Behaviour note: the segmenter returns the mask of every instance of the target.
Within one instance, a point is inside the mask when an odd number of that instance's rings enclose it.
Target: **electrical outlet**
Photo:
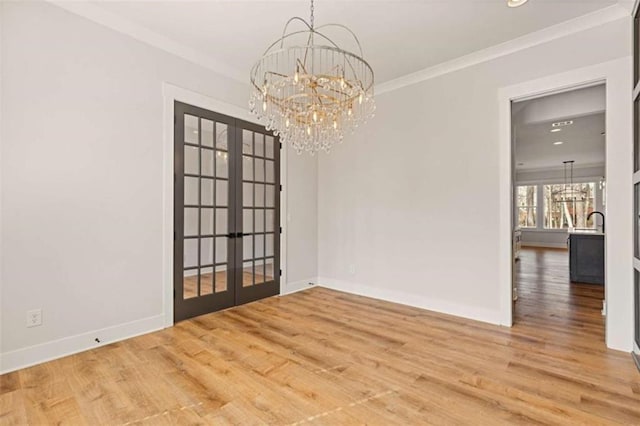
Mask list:
[[[42,324],[42,309],[35,309],[33,310],[27,311],[27,315],[26,324],[27,327],[32,327],[41,326]]]

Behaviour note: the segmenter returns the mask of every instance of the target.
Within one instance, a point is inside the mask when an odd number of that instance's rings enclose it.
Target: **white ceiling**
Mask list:
[[[515,138],[515,161],[517,170],[542,170],[562,167],[563,161],[574,160],[577,168],[605,164],[605,147],[606,135],[601,135],[605,130],[606,88],[601,84],[548,95],[514,103],[512,107],[512,122]],[[551,132],[553,122],[573,120],[571,125],[560,127],[560,132]],[[559,141],[564,142],[560,145],[553,145]]]
[[[317,26],[323,23],[341,23],[351,28],[360,39],[366,57],[376,73],[376,83],[382,83],[438,64],[616,4],[629,8],[629,1],[603,0],[531,0],[520,8],[508,8],[505,0],[454,0],[326,1],[318,0],[315,4]],[[308,19],[310,5],[305,0],[287,1],[212,1],[103,1],[91,3],[108,13],[194,50],[217,62],[241,81],[247,80],[251,66],[269,44],[280,36],[284,24],[291,16],[298,15]]]

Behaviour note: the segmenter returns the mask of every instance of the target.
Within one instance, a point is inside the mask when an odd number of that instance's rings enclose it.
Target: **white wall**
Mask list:
[[[379,95],[376,118],[328,156],[321,156],[319,171],[319,282],[328,286],[500,324],[499,220],[500,214],[499,118],[498,89],[505,86],[630,55],[630,20],[625,18],[470,67]]]
[[[95,336],[106,342],[162,327],[163,125],[163,81],[169,82],[246,109],[248,87],[51,5],[39,2],[2,2],[1,7],[2,92],[1,203],[2,250],[1,276],[2,370],[8,370],[90,347]],[[314,160],[301,160],[292,154],[290,178],[305,184],[304,190],[293,189],[288,195],[292,225],[287,242],[289,246],[315,245],[315,232],[298,235],[298,230],[317,226],[307,210],[316,204]],[[294,267],[292,277],[316,277],[315,261],[309,262],[305,251],[289,250],[288,260]],[[34,328],[25,328],[26,310],[43,309],[43,326]]]
[[[289,233],[298,236],[294,239],[288,239],[287,254],[287,284],[282,288],[282,292],[289,292],[304,288],[317,281],[318,237],[318,205],[317,201],[318,181],[318,157],[303,153],[298,155],[294,149],[288,147],[287,158],[289,165],[286,183],[290,206],[294,200],[298,200],[296,206],[289,209],[286,224]]]

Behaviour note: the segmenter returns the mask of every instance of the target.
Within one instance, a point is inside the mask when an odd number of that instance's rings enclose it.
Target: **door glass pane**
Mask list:
[[[264,257],[264,235],[255,235],[254,238],[254,245],[255,245],[254,249],[255,257],[257,258]]]
[[[215,252],[216,259],[216,264],[222,263],[226,263],[228,259],[227,251],[228,243],[228,237],[216,237],[216,254]]]
[[[201,205],[209,206],[213,206],[213,179],[201,179]]]
[[[228,274],[226,265],[216,267],[215,282],[215,292],[218,293],[222,292],[227,291],[228,287]]]
[[[265,272],[266,278],[265,276],[266,281],[272,281],[274,278],[274,259],[272,258],[266,260],[265,268]]]
[[[243,209],[243,233],[252,233],[253,231],[253,209]]]
[[[202,268],[200,271],[200,295],[205,295],[213,293],[213,268]]]
[[[216,179],[216,206],[228,206],[228,181]]]
[[[254,281],[253,270],[253,263],[254,262],[251,261],[247,262],[243,262],[243,274],[242,283],[243,287],[245,287],[252,286]]]
[[[640,258],[640,184],[634,184],[634,218],[634,255],[636,258]]]
[[[201,238],[200,255],[200,265],[209,265],[213,264],[213,238]]]
[[[264,207],[265,187],[265,185],[261,184],[255,184],[254,189],[255,187],[255,206],[258,207]]]
[[[243,140],[242,145],[243,143],[242,150],[243,154],[253,155],[253,141],[252,139],[253,137],[253,133],[247,130],[243,130]]]
[[[248,156],[243,156],[243,180],[248,181],[252,181],[253,179],[253,158]]]
[[[634,102],[634,171],[636,172],[640,170],[640,95]]]
[[[228,150],[228,128],[227,124],[216,122],[216,148],[223,150]]]
[[[257,156],[264,157],[264,135],[259,133],[254,133],[255,137],[254,142],[254,155]]]
[[[184,239],[184,260],[183,265],[185,268],[195,266],[197,266],[198,244],[198,239],[196,238]]]
[[[198,235],[198,208],[184,208],[184,236],[193,236]]]
[[[265,163],[266,171],[266,182],[274,183],[275,181],[275,163],[276,162],[267,160]]]
[[[213,147],[214,135],[214,125],[213,121],[206,119],[201,119],[201,129],[202,133],[201,140],[201,146]]]
[[[264,232],[264,210],[260,209],[256,209],[255,212],[255,232]]]
[[[266,206],[269,207],[275,207],[275,185],[266,185]]]
[[[216,208],[216,215],[215,232],[217,235],[228,234],[228,212],[226,208]]]
[[[252,259],[253,257],[253,236],[249,235],[250,236],[244,236],[242,240],[243,244],[243,259]]]
[[[201,174],[204,176],[214,176],[214,166],[213,161],[214,155],[214,151],[209,149],[201,149]]]
[[[243,200],[243,206],[247,207],[251,207],[254,205],[253,200],[253,184],[249,183],[243,183],[243,192],[242,196]]]
[[[189,143],[198,144],[199,140],[198,133],[198,118],[192,115],[184,114],[184,142]]]
[[[267,209],[266,211],[265,226],[265,230],[268,232],[273,232],[275,228],[275,211],[272,209]]]
[[[265,237],[265,256],[273,256],[274,254],[274,234],[267,234]]]
[[[188,299],[192,298],[197,297],[198,293],[198,272],[197,268],[192,270],[185,270],[183,277],[183,299]]]
[[[264,266],[265,268],[264,260],[256,260],[255,263],[254,275],[255,277],[255,285],[257,285],[261,284],[265,282],[265,277]]]
[[[216,176],[226,178],[228,177],[228,153],[221,151],[217,151],[215,156],[216,160]]]
[[[184,205],[198,205],[198,178],[190,177],[184,177]]]
[[[254,177],[255,181],[260,182],[264,182],[265,180],[265,160],[261,159],[255,159],[255,175]]]
[[[200,231],[200,235],[211,235],[214,233],[213,220],[213,215],[214,209],[210,208],[201,208]]]
[[[274,138],[271,136],[266,136],[265,139],[265,157],[270,158],[274,158]]]
[[[199,148],[186,145],[184,147],[184,174],[192,174],[197,175],[199,171],[198,168],[198,154]]]
[[[633,51],[633,57],[634,81],[634,88],[638,82],[640,78],[640,21],[640,17],[636,16],[634,18],[633,30],[634,34]]]

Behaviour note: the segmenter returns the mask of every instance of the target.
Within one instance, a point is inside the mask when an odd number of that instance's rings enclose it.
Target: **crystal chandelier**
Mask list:
[[[293,17],[286,23],[281,37],[270,45],[251,70],[251,94],[249,104],[250,110],[285,143],[290,143],[298,152],[307,151],[313,154],[321,149],[328,152],[333,145],[342,141],[346,132],[353,132],[357,126],[373,116],[375,105],[373,94],[374,74],[372,68],[363,58],[362,48],[355,34],[344,25],[336,24],[314,25],[314,4],[311,0],[310,22],[298,17]],[[355,42],[359,55],[344,50],[320,30],[331,27],[344,30]],[[293,21],[303,24],[303,29],[294,31],[287,28]],[[303,38],[303,44],[296,44],[293,40]]]

